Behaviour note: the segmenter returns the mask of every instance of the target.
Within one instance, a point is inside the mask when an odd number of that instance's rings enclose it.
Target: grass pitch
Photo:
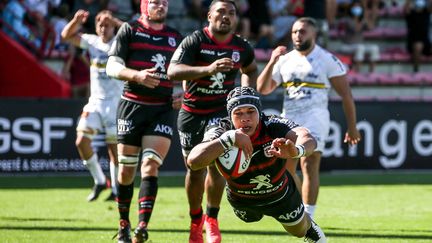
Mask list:
[[[381,174],[322,174],[321,179],[322,184],[319,199],[319,204],[316,214],[316,220],[326,234],[329,242],[366,242],[371,243],[382,242],[432,242],[432,173],[411,174],[407,173],[385,173]],[[109,191],[104,191],[98,201],[90,203],[86,202],[92,183],[90,176],[66,176],[46,177],[34,176],[18,177],[2,176],[0,180],[0,242],[117,242],[111,239],[117,230],[118,216],[115,202],[105,202],[104,199],[109,195]],[[189,221],[187,201],[183,186],[183,177],[174,177],[162,176],[160,180],[160,184],[157,201],[149,227],[150,242],[188,242],[188,233]],[[265,243],[270,242],[303,242],[303,240],[288,235],[277,222],[270,218],[265,218],[257,223],[246,224],[236,218],[224,197],[219,217],[223,242]],[[137,223],[136,208],[137,188],[135,188],[131,217],[133,224]]]

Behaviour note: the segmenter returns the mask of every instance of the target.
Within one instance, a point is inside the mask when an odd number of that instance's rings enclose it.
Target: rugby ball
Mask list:
[[[223,154],[219,156],[216,160],[216,166],[220,173],[227,179],[240,177],[244,172],[246,172],[249,167],[250,161],[246,157],[242,150],[239,148],[234,146],[229,149],[225,150]]]

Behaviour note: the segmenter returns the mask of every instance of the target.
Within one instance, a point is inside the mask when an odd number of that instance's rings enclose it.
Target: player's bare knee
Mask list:
[[[118,173],[118,179],[119,183],[123,185],[127,185],[131,184],[134,180],[135,175],[134,171],[128,170],[124,170],[120,169]]]
[[[77,147],[81,147],[89,145],[94,138],[96,134],[96,131],[92,130],[78,130],[77,133],[77,138],[75,141],[76,148]]]

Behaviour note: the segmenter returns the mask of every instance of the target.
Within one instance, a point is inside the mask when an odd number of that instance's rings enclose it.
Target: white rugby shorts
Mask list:
[[[325,142],[328,136],[330,128],[330,114],[328,109],[316,108],[312,108],[312,109],[293,112],[288,112],[282,115],[284,117],[292,120],[299,125],[308,128],[317,141],[317,147],[315,151],[323,152],[325,146]]]
[[[106,136],[106,143],[117,143],[117,132],[116,115],[119,99],[114,99],[112,100],[104,100],[92,101],[85,105],[83,109],[83,112],[78,123],[76,130],[84,130],[88,129],[97,130],[97,132],[105,132]]]

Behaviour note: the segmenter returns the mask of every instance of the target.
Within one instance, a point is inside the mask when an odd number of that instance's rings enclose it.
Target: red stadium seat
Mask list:
[[[416,76],[421,79],[423,84],[426,85],[432,85],[432,72],[418,72],[420,73],[416,73]]]
[[[396,81],[397,80],[399,83],[404,84],[410,84],[408,83],[415,81],[413,80],[417,81],[419,80],[415,79],[413,74],[409,73],[393,73],[392,75]]]
[[[359,85],[366,85],[364,86],[372,85],[376,85],[378,82],[377,78],[376,80],[376,75],[372,75],[369,73],[358,73],[356,76],[356,83]]]
[[[401,6],[391,6],[386,8],[387,12],[387,16],[392,17],[399,17],[403,16],[403,7]]]
[[[400,101],[411,102],[417,102],[422,100],[423,99],[419,96],[400,96],[402,97],[398,97],[399,102]]]

